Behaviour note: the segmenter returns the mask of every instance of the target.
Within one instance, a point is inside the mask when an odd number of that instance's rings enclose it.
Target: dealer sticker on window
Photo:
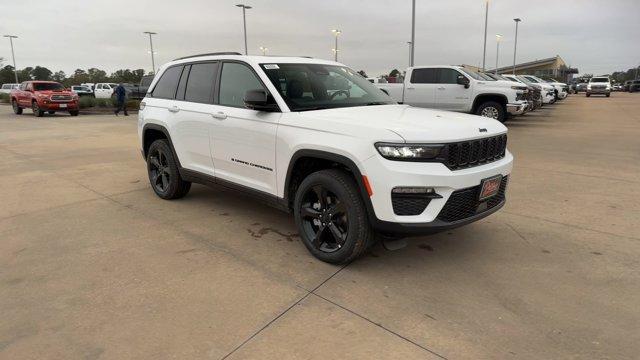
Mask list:
[[[279,66],[276,64],[266,64],[265,63],[264,68],[268,70],[275,69],[279,69]]]

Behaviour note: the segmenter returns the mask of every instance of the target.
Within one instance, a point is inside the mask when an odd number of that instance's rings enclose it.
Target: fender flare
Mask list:
[[[147,157],[146,150],[144,147],[145,135],[148,130],[154,130],[162,132],[165,136],[169,143],[170,148],[179,168],[181,168],[181,164],[174,147],[169,131],[163,126],[158,124],[153,123],[149,123],[144,125],[142,132],[142,151],[145,162]]]
[[[352,172],[359,190],[370,220],[371,224],[375,224],[379,221],[376,217],[371,200],[366,189],[361,171],[353,160],[343,155],[333,153],[320,150],[308,149],[302,149],[295,152],[290,159],[286,175],[283,197],[286,204],[290,204],[291,199],[289,199],[289,188],[291,184],[291,176],[294,166],[299,159],[303,157],[309,157],[332,161],[340,164],[344,166]]]

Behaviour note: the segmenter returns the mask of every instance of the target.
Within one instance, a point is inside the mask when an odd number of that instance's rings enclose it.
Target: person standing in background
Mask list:
[[[114,91],[116,102],[116,106],[117,106],[114,112],[114,113],[117,117],[119,113],[122,109],[124,111],[124,115],[128,117],[128,113],[126,103],[126,96],[127,92],[125,88],[122,84],[123,83],[119,83],[119,84]]]

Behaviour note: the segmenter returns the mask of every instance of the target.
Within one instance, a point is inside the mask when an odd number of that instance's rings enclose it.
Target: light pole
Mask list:
[[[337,29],[333,29],[331,30],[335,37],[335,48],[333,49],[334,55],[334,61],[338,62],[338,50],[339,52],[338,45],[338,37],[341,33],[341,31]]]
[[[243,8],[242,9],[243,17],[244,39],[245,55],[248,55],[247,39],[246,20],[246,10],[253,8],[244,4],[238,4],[235,6]]]
[[[265,56],[267,51],[268,51],[268,48],[266,47],[260,46],[259,48],[262,52],[263,56]]]
[[[503,35],[497,34],[496,35],[497,46],[496,55],[496,61],[495,74],[498,74],[498,68],[499,50],[499,46],[502,36]]]
[[[513,69],[513,75],[515,75],[516,63],[516,55],[517,47],[518,29],[518,23],[523,20],[519,19],[521,18],[515,18],[514,20],[516,24],[515,37],[514,50]]]
[[[158,33],[147,31],[143,33],[149,35],[150,47],[151,56],[152,66],[152,73],[155,74],[155,66],[154,51],[153,47],[152,36],[157,34]]]
[[[487,34],[488,16],[488,12],[489,0],[485,0],[485,17],[484,38],[483,55],[482,68],[483,72],[485,71],[486,53]]]
[[[411,41],[409,42],[410,46],[410,67],[414,67],[414,54],[415,34],[415,19],[416,1],[412,0],[412,20],[411,37]]]
[[[14,70],[15,79],[16,83],[19,83],[17,70],[13,45],[13,39],[18,37],[14,35],[4,35],[4,37],[9,38],[10,42],[12,57],[13,64]]]

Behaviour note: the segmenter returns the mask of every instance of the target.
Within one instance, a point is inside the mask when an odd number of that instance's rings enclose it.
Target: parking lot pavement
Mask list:
[[[516,159],[508,193],[508,204],[502,211],[480,222],[434,236],[411,239],[407,248],[389,253],[378,246],[358,261],[342,268],[319,262],[308,254],[296,234],[292,217],[228,191],[195,186],[186,198],[171,202],[158,199],[148,185],[144,163],[138,151],[135,117],[87,116],[13,116],[8,106],[0,106],[0,310],[0,359],[247,358],[447,358],[451,359],[506,358],[577,358],[632,359],[640,350],[640,95],[615,92],[610,98],[576,96],[510,121],[509,146]]]

